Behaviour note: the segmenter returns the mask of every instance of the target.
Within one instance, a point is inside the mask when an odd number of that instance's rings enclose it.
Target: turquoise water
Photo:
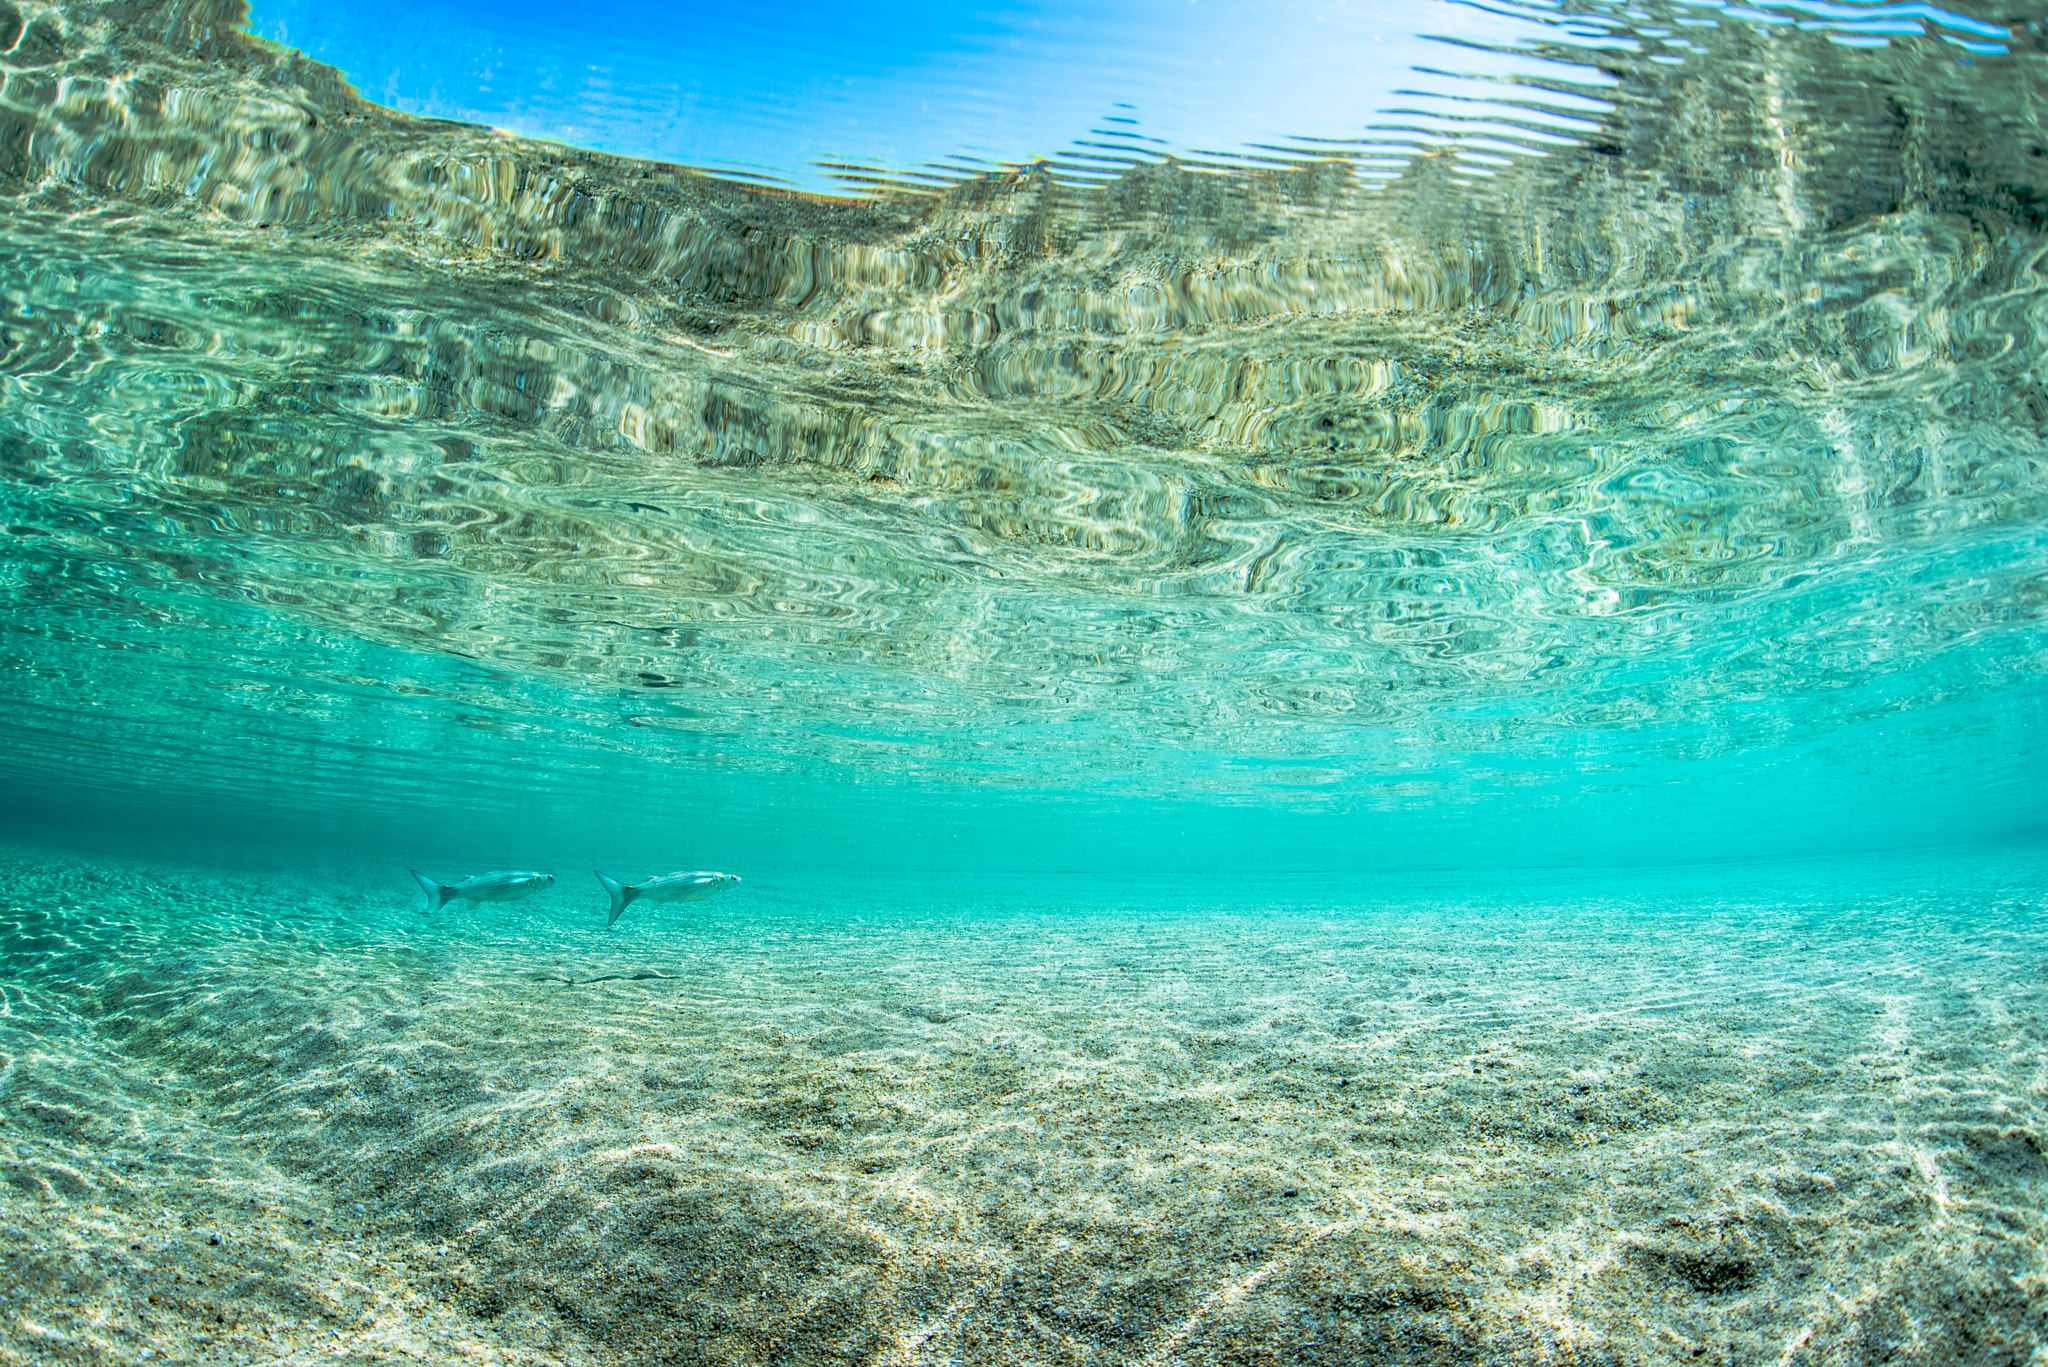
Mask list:
[[[1308,878],[1179,882],[957,875],[761,878],[700,910],[632,908],[609,936],[585,888],[432,922],[383,869],[293,871],[138,863],[42,846],[0,851],[9,978],[0,1019],[0,1209],[11,1261],[1,1340],[26,1361],[439,1362],[1519,1362],[1571,1355],[1613,1362],[2029,1362],[2044,1337],[2041,1093],[2048,959],[2034,853],[1603,876]]]
[[[708,174],[380,108],[316,60],[249,36],[232,7],[0,3],[0,1257],[0,1362],[492,1360],[510,1362],[2047,1362],[2044,853],[2048,546],[2048,41],[2035,17],[1899,7],[1511,6],[1483,63],[1444,43],[1427,106],[1354,131],[1089,159],[1066,144],[838,170],[885,193],[834,199]],[[712,901],[634,905],[610,932],[596,870],[741,874]],[[424,911],[410,868],[447,883],[495,869],[555,875],[527,901]]]

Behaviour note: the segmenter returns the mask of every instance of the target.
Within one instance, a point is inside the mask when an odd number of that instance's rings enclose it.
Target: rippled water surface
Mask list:
[[[1978,52],[1941,24],[1858,48],[1835,26],[1685,9],[1558,16],[1515,87],[1472,82],[1490,114],[1554,107],[1597,62],[1606,112],[1574,142],[1488,163],[1447,140],[1383,185],[1339,157],[1241,176],[1149,163],[1096,185],[1039,166],[919,197],[829,203],[378,112],[305,60],[252,45],[203,10],[8,9],[5,259],[6,739],[13,792],[50,802],[248,802],[279,816],[346,801],[353,820],[416,822],[419,804],[625,821],[681,810],[743,843],[771,817],[881,839],[902,811],[932,808],[889,839],[998,824],[1058,845],[1067,811],[1151,813],[1201,847],[1276,839],[1284,812],[1323,864],[1510,856],[1516,862],[1952,839],[2038,826],[2043,509],[2042,41],[2027,23]],[[843,821],[795,815],[843,790]]]
[[[2032,1362],[2048,1332],[2040,905],[2048,707],[2048,33],[2037,14],[1986,6],[1505,5],[1364,123],[1096,145],[877,147],[821,179],[807,144],[743,182],[687,168],[746,160],[710,140],[648,162],[385,109],[214,0],[0,0],[0,819],[0,1144],[4,1361],[378,1358],[765,1362]],[[636,908],[609,933],[592,865],[631,877],[696,866],[745,875],[714,903]],[[426,914],[407,868],[449,881],[496,867],[558,874],[531,902]]]

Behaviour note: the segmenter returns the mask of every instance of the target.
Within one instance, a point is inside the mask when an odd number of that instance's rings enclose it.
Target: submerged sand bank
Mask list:
[[[660,1361],[721,1363],[2048,1362],[2048,1216],[2048,944],[2025,879],[1950,904],[1902,893],[1756,902],[1320,909],[1291,899],[1192,916],[1163,896],[1074,911],[964,885],[881,892],[767,883],[705,908],[659,909],[606,938],[570,900],[422,919],[401,886],[279,881],[16,850],[0,861],[0,1362]]]

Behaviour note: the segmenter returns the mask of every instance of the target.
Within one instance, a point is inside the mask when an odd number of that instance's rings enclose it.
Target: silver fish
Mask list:
[[[413,870],[412,873],[427,897],[426,911],[438,910],[450,901],[460,899],[473,903],[517,901],[555,883],[553,874],[525,871],[502,871],[479,874],[452,885],[443,885]]]
[[[641,899],[662,902],[696,901],[712,896],[728,885],[742,881],[737,875],[705,871],[677,872],[648,879],[637,885],[625,885],[601,872],[593,870],[611,897],[610,916],[606,928],[614,925],[629,903]]]

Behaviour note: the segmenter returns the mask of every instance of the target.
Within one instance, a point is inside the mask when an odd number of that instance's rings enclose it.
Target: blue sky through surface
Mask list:
[[[1381,112],[1416,100],[1403,92],[1454,89],[1464,84],[1416,65],[1498,75],[1533,63],[1418,36],[1438,32],[1482,43],[1515,43],[1538,26],[1462,4],[1346,3],[1342,0],[1129,0],[1113,5],[1064,0],[986,9],[885,0],[757,6],[617,3],[572,12],[526,0],[487,4],[474,0],[372,0],[342,8],[307,0],[257,0],[251,25],[257,33],[342,68],[368,98],[419,114],[477,122],[617,153],[668,160],[813,189],[832,188],[831,164],[907,170],[940,162],[959,169],[1049,157],[1110,171],[1131,152],[1263,157],[1262,144],[1299,139],[1410,140],[1414,134],[1371,125],[1415,122]],[[1599,74],[1574,67],[1575,78],[1598,84]],[[1584,127],[1560,120],[1562,137]]]

